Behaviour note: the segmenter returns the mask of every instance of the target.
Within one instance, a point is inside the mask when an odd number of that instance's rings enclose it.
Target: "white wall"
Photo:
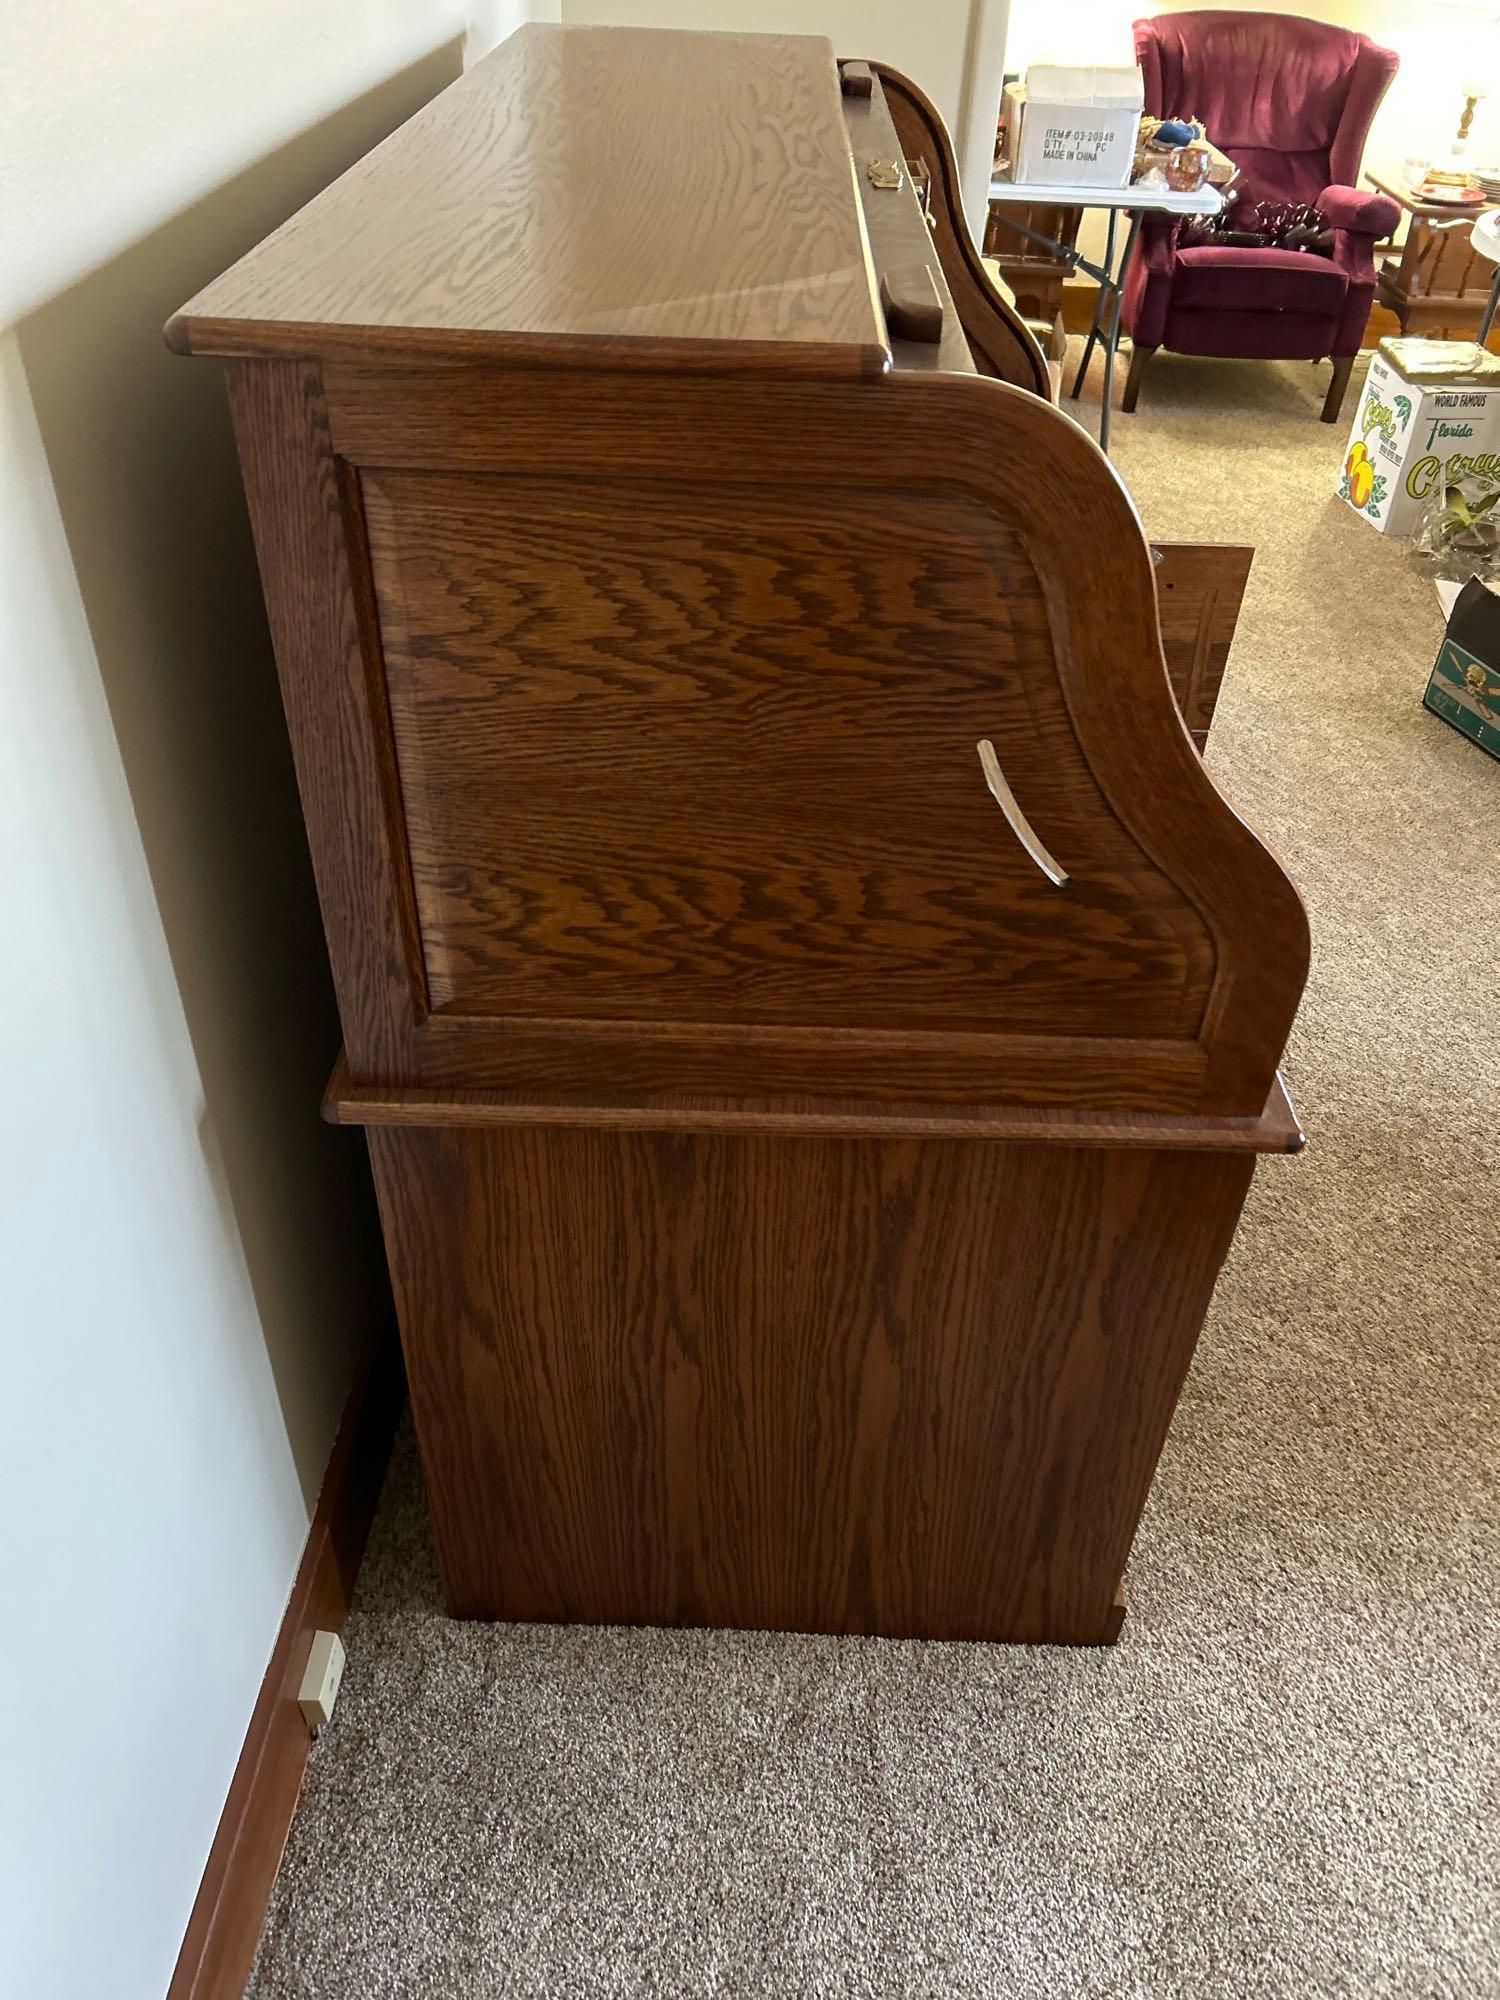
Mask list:
[[[973,0],[927,0],[919,8],[903,0],[562,0],[562,19],[569,23],[809,34],[828,36],[841,56],[882,59],[907,72],[935,100],[951,124],[956,124],[961,107],[965,49]]]
[[[167,356],[159,327],[182,300],[457,73],[464,47],[497,40],[521,12],[510,0],[260,0],[251,8],[206,8],[188,0],[11,0],[0,86],[0,182],[7,239],[0,262],[0,858],[6,962],[0,997],[7,1059],[0,1130],[0,1481],[6,1644],[0,1651],[0,1704],[9,1722],[0,1822],[0,1991],[30,2000],[156,2000],[164,1991],[300,1552],[357,1350],[377,1310],[382,1281],[361,1148],[316,1116],[337,1030],[217,367]]]
[[[989,95],[998,103],[1001,52],[1005,45],[1007,0],[562,0],[562,18],[567,23],[813,34],[829,37],[840,56],[883,60],[910,76],[935,102],[953,132],[967,189],[971,180],[971,141],[981,147],[992,142],[995,114]],[[994,81],[976,121],[970,97],[970,84],[987,77]]]

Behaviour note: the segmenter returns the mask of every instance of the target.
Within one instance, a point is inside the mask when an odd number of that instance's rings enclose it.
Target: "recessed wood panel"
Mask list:
[[[1046,601],[1023,547],[987,509],[960,493],[844,486],[530,480],[483,474],[366,469],[362,486],[427,984],[437,1013],[1098,1033],[1191,1036],[1203,1011],[1214,959],[1203,922],[1121,825],[1084,764],[1057,682]],[[1017,798],[1072,879],[1057,889],[1022,848],[986,789],[975,745],[993,739]]]

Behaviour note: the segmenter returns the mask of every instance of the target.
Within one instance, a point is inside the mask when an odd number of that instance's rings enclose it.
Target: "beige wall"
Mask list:
[[[0,856],[4,886],[4,1119],[0,1126],[0,1515],[6,1520],[0,1694],[10,1726],[0,1823],[0,1992],[33,2000],[160,2000],[302,1547],[358,1343],[369,1333],[382,1284],[361,1146],[317,1117],[338,1034],[218,367],[169,357],[159,329],[180,302],[458,73],[466,41],[483,46],[517,18],[511,0],[260,0],[251,8],[205,8],[188,1],[12,0],[0,73],[0,175],[6,243],[0,270]]]

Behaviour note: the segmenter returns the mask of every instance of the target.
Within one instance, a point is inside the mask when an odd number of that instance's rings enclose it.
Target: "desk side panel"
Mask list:
[[[1162,664],[1148,554],[1127,497],[1088,440],[1039,400],[977,378],[901,376],[862,386],[241,362],[231,374],[248,485],[353,1074],[358,1082],[592,1093],[684,1090],[1155,1109],[1256,1117],[1265,1103],[1305,967],[1306,926],[1294,890],[1192,756]],[[986,790],[975,747],[992,738],[1023,812],[1072,877],[1062,890],[1047,881]]]
[[[1061,1643],[1101,1643],[1118,1630],[1117,1588],[1173,1409],[1252,1170],[1252,1157],[925,1141],[382,1127],[370,1135],[449,1607],[460,1616],[722,1626]]]

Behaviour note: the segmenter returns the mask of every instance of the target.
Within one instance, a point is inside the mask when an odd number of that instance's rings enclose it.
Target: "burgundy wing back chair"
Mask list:
[[[1318,207],[1332,235],[1332,255],[1272,247],[1186,246],[1179,217],[1146,215],[1125,288],[1122,320],[1134,343],[1123,408],[1134,410],[1145,368],[1158,347],[1193,355],[1333,361],[1333,377],[1321,415],[1336,422],[1375,290],[1374,245],[1396,228],[1400,209],[1386,197],[1356,190],[1362,155],[1372,119],[1399,65],[1397,56],[1358,33],[1287,15],[1193,10],[1134,22],[1147,113],[1199,118],[1210,137],[1241,168],[1237,206],[1246,202],[1305,203]]]

